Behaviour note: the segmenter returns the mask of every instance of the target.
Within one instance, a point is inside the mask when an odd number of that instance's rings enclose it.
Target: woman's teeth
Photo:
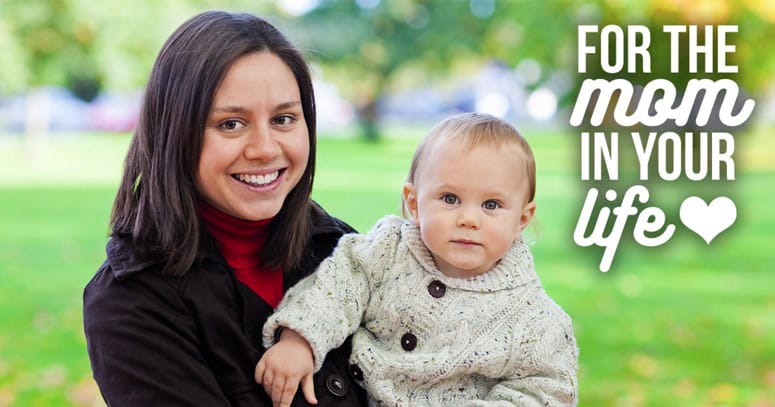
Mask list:
[[[277,179],[279,175],[279,170],[269,174],[263,175],[238,174],[236,178],[243,182],[258,186],[262,186],[270,183]]]

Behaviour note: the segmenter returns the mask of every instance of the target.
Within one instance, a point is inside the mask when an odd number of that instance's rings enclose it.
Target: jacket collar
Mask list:
[[[130,238],[126,237],[114,237],[109,239],[106,246],[107,260],[114,275],[119,280],[145,269],[159,267],[163,264],[159,257],[142,258],[139,254]]]
[[[163,267],[163,260],[158,256],[141,256],[131,239],[127,237],[114,237],[110,238],[106,245],[107,260],[113,273],[117,279],[122,279],[146,269]],[[313,241],[317,235],[334,234],[340,235],[354,231],[349,225],[331,216],[317,204],[313,201],[310,218],[312,226],[311,237]],[[206,242],[200,256],[202,260],[226,264],[212,239],[204,239]],[[208,232],[203,229],[203,234]]]

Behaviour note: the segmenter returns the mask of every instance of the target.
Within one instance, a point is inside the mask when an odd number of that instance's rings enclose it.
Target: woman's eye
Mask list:
[[[233,130],[243,127],[243,125],[240,121],[232,119],[228,120],[226,120],[222,122],[219,126],[221,129],[230,131]]]
[[[442,201],[447,204],[455,204],[458,202],[458,198],[454,195],[450,194],[444,194],[442,197]]]
[[[494,210],[499,208],[500,206],[501,205],[497,202],[492,200],[487,200],[489,201],[485,201],[482,205],[483,208],[487,210]]]
[[[291,124],[295,121],[295,117],[294,117],[290,115],[283,115],[273,118],[273,124],[281,126],[286,126]]]

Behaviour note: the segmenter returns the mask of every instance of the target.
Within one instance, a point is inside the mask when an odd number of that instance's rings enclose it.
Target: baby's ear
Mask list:
[[[403,191],[403,198],[406,212],[407,210],[414,223],[417,224],[418,220],[417,199],[415,186],[412,183],[408,182],[404,184]]]
[[[522,231],[526,228],[532,220],[534,216],[536,207],[535,203],[531,201],[524,206],[520,217],[519,232],[520,236]]]

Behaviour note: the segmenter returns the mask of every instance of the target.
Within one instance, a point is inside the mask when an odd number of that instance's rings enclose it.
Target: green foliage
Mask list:
[[[29,75],[22,47],[16,42],[16,38],[12,35],[10,27],[8,23],[0,19],[0,55],[4,55],[3,69],[0,69],[0,95],[7,94],[11,94],[23,90],[28,82]],[[0,13],[2,13],[2,9],[0,5]]]
[[[89,0],[4,0],[0,6],[0,34],[9,33],[0,37],[0,51],[4,51],[4,66],[9,65],[13,71],[0,73],[0,90],[17,91],[29,86],[48,85],[63,85],[77,90],[82,84],[115,90],[133,90],[143,86],[156,56],[164,41],[174,29],[197,12],[215,8],[230,8],[236,11],[252,11],[260,14],[275,9],[269,5],[246,0],[217,1],[211,0],[170,0],[166,1],[144,0],[129,2],[117,0],[104,0],[97,3]]]
[[[29,78],[32,85],[56,83],[67,83],[75,79],[86,78],[97,81],[97,67],[94,60],[94,39],[95,31],[94,22],[84,16],[78,15],[71,1],[61,0],[43,0],[34,2],[14,0],[4,2],[2,12],[3,21],[17,40],[16,45],[26,53],[22,58],[29,62]],[[11,56],[19,58],[20,54]]]
[[[304,16],[292,28],[299,41],[317,52],[317,58],[332,72],[342,71],[339,76],[351,79],[349,83],[338,83],[347,91],[366,93],[360,87],[369,87],[353,79],[365,79],[378,82],[370,86],[375,90],[383,90],[396,72],[408,66],[421,69],[426,75],[420,74],[415,83],[405,84],[413,87],[436,75],[448,73],[458,65],[495,59],[513,66],[522,59],[532,58],[551,66],[567,65],[568,57],[557,50],[565,50],[566,55],[575,34],[573,15],[574,9],[567,1],[531,2],[492,2],[493,8],[474,15],[471,4],[484,2],[429,0],[403,0],[399,1],[380,2],[373,8],[363,8],[349,1],[328,1]],[[370,96],[380,96],[374,92]]]
[[[486,1],[402,0],[373,2],[373,6],[359,6],[357,2],[329,0],[291,24],[289,29],[298,41],[313,52],[313,59],[321,64],[326,75],[355,104],[367,130],[380,120],[374,104],[385,92],[408,89],[437,82],[451,74],[470,73],[492,59],[512,68],[529,58],[541,65],[541,78],[531,86],[540,86],[557,72],[576,73],[576,27],[580,24],[646,25],[652,32],[652,72],[648,74],[620,75],[639,83],[658,77],[670,79],[680,86],[693,76],[684,68],[681,74],[668,74],[669,42],[662,31],[663,24],[726,24],[739,26],[739,32],[728,38],[738,49],[730,62],[742,67],[735,77],[753,96],[761,96],[771,82],[775,61],[770,39],[775,35],[775,13],[760,2],[737,0],[721,2],[701,1],[691,7],[675,1],[655,0],[645,2],[596,0],[580,2],[562,0],[542,1]],[[573,103],[572,94],[559,94],[561,104]],[[607,77],[598,69],[587,72],[590,77]],[[686,46],[686,35],[682,35],[682,46]],[[476,13],[477,5],[484,9]]]

